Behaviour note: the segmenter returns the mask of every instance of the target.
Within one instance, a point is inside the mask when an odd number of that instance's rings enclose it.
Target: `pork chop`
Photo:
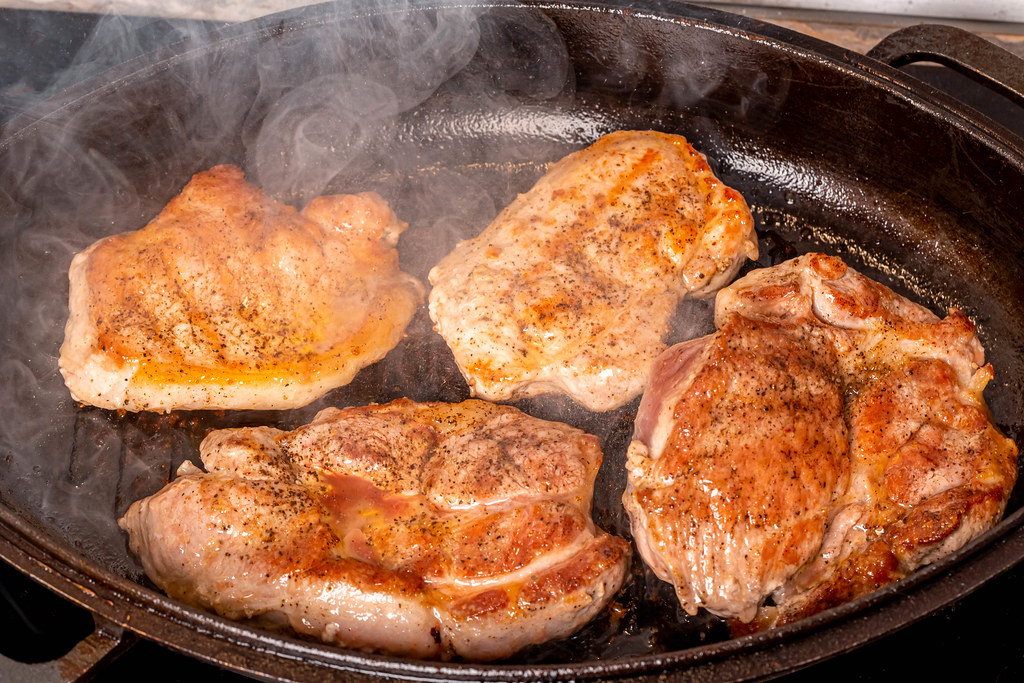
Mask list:
[[[605,607],[623,582],[630,557],[628,542],[595,529],[590,514],[593,486],[602,455],[596,438],[566,425],[533,418],[513,408],[471,400],[459,404],[415,403],[404,399],[380,406],[324,410],[309,424],[288,433],[264,426],[211,432],[200,447],[205,472],[186,461],[175,480],[154,495],[134,503],[120,521],[148,576],[171,596],[233,618],[260,618],[343,646],[422,658],[489,660],[508,656],[528,645],[571,634]]]
[[[74,257],[70,270],[70,310],[59,367],[75,400],[109,409],[168,411],[178,409],[279,409],[303,406],[334,388],[348,383],[361,368],[382,358],[400,339],[423,295],[421,283],[399,270],[395,244],[406,226],[376,193],[318,197],[300,212],[267,196],[244,180],[242,170],[225,164],[197,174],[144,229],[102,239]]]
[[[655,358],[665,349],[672,315],[682,297],[709,295],[733,278],[745,258],[756,258],[758,252],[752,217],[741,195],[715,178],[705,159],[683,137],[650,131],[622,131],[610,134],[553,164],[532,189],[517,198],[477,237],[462,242],[430,271],[429,312],[475,396],[492,400],[512,400],[549,392],[564,393],[591,411],[606,411],[622,405],[642,393]]]
[[[867,593],[953,551],[994,525],[1002,515],[1016,477],[1016,445],[995,427],[981,392],[993,375],[971,322],[956,308],[943,319],[827,255],[809,254],[772,268],[755,270],[720,292],[716,300],[716,333],[670,349],[661,357],[640,406],[628,458],[628,484],[623,498],[641,555],[659,577],[672,583],[683,607],[692,615],[700,607],[759,629],[795,620]]]

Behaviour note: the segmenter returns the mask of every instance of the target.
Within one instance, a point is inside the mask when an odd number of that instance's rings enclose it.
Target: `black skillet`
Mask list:
[[[143,225],[196,172],[217,163],[236,162],[263,188],[296,205],[324,192],[376,189],[412,224],[399,245],[404,268],[421,277],[460,238],[476,233],[510,199],[530,186],[547,163],[615,128],[653,128],[683,134],[705,153],[720,176],[746,196],[758,222],[764,267],[811,249],[827,251],[939,312],[958,305],[973,318],[998,374],[986,393],[998,424],[1018,439],[1024,414],[1024,287],[1020,275],[1024,141],[884,63],[787,31],[732,15],[674,3],[643,2],[627,5],[544,3],[416,4],[325,4],[269,17],[130,61],[34,108],[5,127],[0,145],[0,197],[3,315],[0,435],[0,557],[94,613],[98,629],[67,658],[34,673],[72,679],[141,637],[258,678],[310,680],[380,677],[501,680],[671,677],[694,680],[764,678],[835,655],[891,633],[972,591],[1024,558],[1021,495],[1013,496],[1006,520],[974,544],[892,587],[777,631],[734,639],[715,617],[682,618],[668,591],[637,563],[614,616],[606,613],[567,641],[534,647],[509,661],[486,665],[420,662],[354,652],[227,621],[161,596],[128,553],[114,521],[132,501],[159,488],[211,428],[245,424],[296,426],[323,406],[357,404],[406,396],[419,400],[460,400],[468,392],[422,311],[400,348],[345,387],[299,411],[120,415],[73,404],[55,368],[66,312],[66,271],[72,254],[101,236]],[[594,501],[597,523],[620,534],[629,533],[618,499],[635,404],[598,416],[553,397],[519,403],[529,412],[579,425],[601,436],[606,455]],[[709,301],[684,306],[674,333],[678,339],[710,330]],[[1014,94],[1013,71],[998,79]]]

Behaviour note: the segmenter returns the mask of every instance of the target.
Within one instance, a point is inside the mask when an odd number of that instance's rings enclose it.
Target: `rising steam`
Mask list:
[[[96,25],[67,69],[33,95],[22,83],[24,113],[9,123],[0,142],[0,263],[6,308],[0,375],[7,409],[0,411],[0,492],[5,504],[42,523],[91,560],[124,575],[140,575],[126,551],[116,520],[130,502],[159,488],[183,459],[195,457],[199,440],[212,428],[247,422],[289,423],[310,419],[309,411],[268,415],[227,414],[121,415],[73,404],[55,365],[67,315],[67,270],[73,255],[104,235],[141,228],[196,172],[225,161],[243,166],[249,179],[280,199],[299,206],[320,193],[378,191],[411,226],[403,239],[403,267],[420,277],[455,241],[480,231],[514,192],[526,189],[542,163],[568,151],[547,141],[503,148],[479,126],[466,125],[464,138],[431,125],[456,109],[478,121],[496,121],[519,102],[536,109],[552,99],[572,97],[572,80],[566,52],[551,21],[538,13],[485,12],[472,7],[423,12],[402,3],[319,6],[300,20],[269,19],[242,27],[107,16]],[[338,404],[387,399],[374,371],[328,399]],[[404,359],[399,348],[392,366],[410,366],[411,382],[424,384],[421,358]],[[522,179],[510,186],[502,165],[527,159]]]

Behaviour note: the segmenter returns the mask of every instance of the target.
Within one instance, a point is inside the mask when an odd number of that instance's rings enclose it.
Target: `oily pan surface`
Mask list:
[[[325,192],[378,191],[410,226],[398,245],[403,269],[426,281],[426,272],[460,240],[477,234],[517,193],[527,191],[548,163],[612,130],[652,128],[684,135],[751,205],[761,242],[760,268],[811,250],[825,251],[940,314],[955,304],[972,317],[997,375],[985,393],[1000,428],[1020,439],[1024,374],[1022,287],[1018,277],[1020,201],[1004,190],[1023,181],[1020,156],[1005,156],[967,127],[951,126],[935,111],[903,101],[900,91],[791,49],[690,23],[595,11],[513,9],[398,13],[352,22],[328,6],[283,24],[231,35],[228,40],[106,77],[36,123],[11,127],[0,151],[0,280],[5,298],[0,385],[6,407],[0,419],[0,500],[101,569],[149,586],[115,522],[131,502],[160,488],[184,459],[197,459],[199,441],[213,428],[263,424],[289,429],[309,421],[318,409],[408,398],[418,401],[466,399],[469,390],[422,306],[400,346],[349,384],[300,410],[121,414],[75,405],[55,366],[66,318],[67,268],[73,254],[102,236],[140,227],[196,172],[218,163],[238,163],[263,189],[296,206]],[[656,580],[636,557],[631,581],[611,609],[568,641],[532,648],[511,663],[581,662],[672,651],[729,638],[725,623],[711,616],[684,617],[668,585]],[[637,401],[611,413],[591,414],[566,399],[548,396],[514,404],[532,415],[566,422],[599,436],[605,456],[595,492],[595,522],[612,533],[630,537],[620,500],[625,478],[623,466]],[[712,300],[683,303],[670,342],[711,332]],[[1016,493],[1007,512],[1021,506]]]

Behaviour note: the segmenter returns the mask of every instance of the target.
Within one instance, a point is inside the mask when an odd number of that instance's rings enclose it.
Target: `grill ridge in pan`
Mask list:
[[[683,677],[745,678],[768,675],[862,644],[926,614],[1014,564],[1024,553],[1017,493],[1002,524],[982,540],[891,588],[777,631],[732,640],[714,617],[682,618],[668,587],[649,576],[638,560],[616,616],[604,615],[567,642],[533,648],[509,662],[486,666],[426,663],[352,652],[236,624],[172,601],[154,590],[128,552],[114,521],[132,501],[159,488],[211,428],[247,424],[296,427],[325,405],[350,405],[407,396],[416,400],[461,400],[468,391],[422,309],[397,351],[344,388],[299,411],[119,415],[73,404],[55,368],[66,312],[66,270],[72,254],[101,236],[140,226],[180,189],[191,173],[222,162],[239,163],[255,183],[296,205],[321,192],[378,190],[411,225],[399,244],[403,267],[420,277],[459,240],[480,230],[517,192],[526,191],[547,163],[615,128],[653,128],[683,134],[706,155],[721,178],[744,193],[756,216],[765,266],[815,248],[827,251],[940,313],[957,304],[975,320],[997,375],[986,394],[1002,429],[1018,438],[1022,416],[1024,294],[1019,276],[1021,198],[1006,188],[1022,185],[1021,141],[905,77],[852,53],[739,17],[670,3],[512,5],[321,5],[226,29],[216,40],[187,42],[97,76],[7,125],[0,149],[1,278],[6,299],[2,389],[9,409],[0,422],[0,552],[7,561],[115,623],[193,655],[263,677],[314,679],[329,671],[343,678],[365,673],[423,678],[514,680],[656,675],[667,669]],[[530,413],[575,424],[602,437],[606,457],[595,498],[597,523],[626,536],[629,526],[618,503],[624,481],[620,474],[636,404],[597,416],[564,400],[545,397],[518,404]],[[682,308],[703,322],[677,326],[680,338],[710,331],[710,302],[689,302]],[[291,135],[302,127],[309,145]],[[355,30],[375,30],[376,42]]]

